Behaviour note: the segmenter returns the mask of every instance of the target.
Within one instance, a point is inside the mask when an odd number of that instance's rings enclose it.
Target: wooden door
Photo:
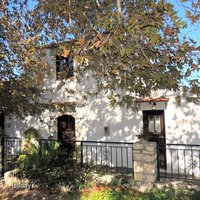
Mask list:
[[[58,139],[61,140],[69,139],[70,140],[74,140],[75,138],[75,120],[73,116],[68,115],[64,115],[59,117],[58,118]]]
[[[67,147],[68,148],[74,149],[75,144],[74,139],[75,141],[75,118],[72,116],[68,115],[64,115],[57,118],[58,137],[58,140],[61,141],[62,141],[62,145]]]
[[[143,111],[143,131],[148,132],[149,135],[150,133],[150,137],[149,141],[153,141],[158,143],[156,144],[161,144],[161,145],[166,143],[165,132],[165,125],[164,114],[164,110],[153,110],[149,111]],[[162,148],[159,148],[159,159],[160,167],[165,168],[166,168],[166,150],[164,144]]]

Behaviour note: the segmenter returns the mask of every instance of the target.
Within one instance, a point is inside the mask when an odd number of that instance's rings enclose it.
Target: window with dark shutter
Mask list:
[[[57,79],[67,79],[74,76],[74,63],[73,58],[69,57],[60,56],[56,56],[56,71]]]

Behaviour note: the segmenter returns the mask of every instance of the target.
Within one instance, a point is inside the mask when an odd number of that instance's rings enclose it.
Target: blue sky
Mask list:
[[[182,19],[188,23],[188,25],[187,29],[182,30],[182,33],[188,36],[189,37],[190,37],[196,41],[197,41],[198,45],[200,45],[200,23],[192,24],[190,22],[188,18],[187,20],[186,16],[185,18],[186,12],[184,8],[182,4],[181,6],[180,0],[166,0],[170,3],[174,5],[175,9],[178,13],[178,16],[182,18]],[[191,0],[186,3],[184,3],[184,5],[191,6],[190,3],[191,5]]]
[[[185,17],[186,13],[184,8],[181,4],[180,0],[165,0],[168,2],[174,5],[175,6],[175,10],[177,10],[179,16],[182,18],[189,24],[187,29],[182,30],[183,35],[186,35],[197,41],[198,45],[200,45],[200,36],[199,38],[200,32],[200,24],[198,24],[192,25],[189,20]],[[29,7],[32,8],[37,4],[37,0],[28,0]],[[186,4],[184,1],[184,5],[192,6],[189,4],[191,4],[191,0],[189,0]]]

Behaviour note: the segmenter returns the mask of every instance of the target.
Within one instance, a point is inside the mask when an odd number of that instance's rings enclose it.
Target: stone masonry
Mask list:
[[[133,155],[134,159],[133,163],[134,169],[134,180],[139,184],[148,183],[152,183],[156,181],[157,177],[157,149],[156,145],[158,145],[154,142],[138,142],[133,145]]]

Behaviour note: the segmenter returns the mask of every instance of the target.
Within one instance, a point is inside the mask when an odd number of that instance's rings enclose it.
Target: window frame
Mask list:
[[[67,57],[56,55],[56,80],[67,79],[68,79],[74,76],[74,58],[69,56]],[[63,62],[65,63],[62,63]]]

